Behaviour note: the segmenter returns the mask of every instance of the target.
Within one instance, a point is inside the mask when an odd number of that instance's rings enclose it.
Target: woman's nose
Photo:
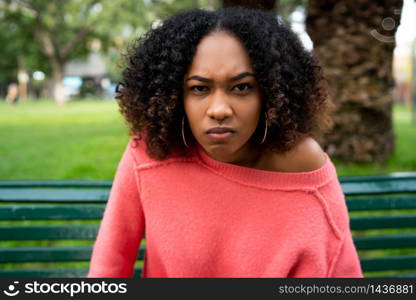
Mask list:
[[[220,91],[216,91],[216,92],[212,94],[210,104],[209,102],[209,107],[207,111],[207,115],[211,118],[215,119],[220,121],[230,117],[231,116],[233,112],[228,100],[228,98],[226,94]]]

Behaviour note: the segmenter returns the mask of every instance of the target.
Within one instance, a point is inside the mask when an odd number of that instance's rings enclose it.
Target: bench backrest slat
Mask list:
[[[3,188],[32,188],[36,187],[45,188],[55,187],[62,188],[67,188],[76,187],[74,188],[86,187],[90,188],[97,187],[111,188],[112,184],[112,180],[4,180],[0,182],[0,187],[3,191]]]
[[[362,250],[377,249],[385,249],[408,248],[416,248],[416,234],[401,234],[399,235],[384,235],[378,236],[356,237],[354,238],[354,242],[357,247]]]
[[[24,247],[1,249],[0,247],[0,263],[11,262],[59,262],[82,261],[89,261],[91,256],[92,248],[91,246],[77,246],[75,247],[61,247],[57,248],[51,247]],[[145,248],[142,245],[138,254],[138,260],[142,260],[144,257]]]
[[[98,231],[98,225],[35,225],[31,226],[0,226],[0,240],[7,240],[11,241],[24,240],[94,240]]]
[[[397,270],[401,270],[416,269],[416,255],[410,255],[406,256],[395,257],[375,258],[366,258],[361,260],[362,268],[368,271],[376,271]]]
[[[48,269],[41,269],[19,270],[20,269],[14,270],[0,270],[0,278],[82,278],[86,277],[88,272],[88,268],[74,268],[70,269],[64,268],[52,268]]]
[[[407,192],[412,193],[416,192],[416,173],[405,173],[401,174],[400,173],[396,174],[387,175],[379,176],[372,176],[342,177],[339,179],[342,185],[344,193],[347,195],[355,195],[378,194],[401,193]]]
[[[84,205],[80,206],[74,205],[28,205],[24,205],[0,206],[0,220],[94,220],[101,219],[104,211],[104,205]]]
[[[416,228],[416,215],[401,215],[399,216],[379,216],[357,217],[351,217],[350,222],[350,226],[352,230],[361,230],[376,229],[399,228]]]
[[[62,247],[58,248],[42,247],[32,247],[0,249],[0,262],[50,262],[83,261],[89,261],[91,254],[91,247],[79,247]]]
[[[369,197],[347,197],[346,200],[347,205],[350,212],[355,211],[365,211],[380,210],[403,209],[416,209],[416,195],[398,195],[396,196],[375,196]]]
[[[81,278],[86,277],[88,272],[88,268],[70,268],[72,269],[66,268],[54,268],[49,269],[45,269],[25,270],[0,270],[0,278],[45,278],[49,277],[52,278],[70,278],[74,277],[77,278]],[[135,268],[134,277],[140,277],[141,271],[142,273],[142,268],[138,267],[140,268]]]
[[[76,202],[89,203],[104,203],[108,200],[109,193],[109,189],[80,189],[72,188],[68,189],[56,188],[48,188],[42,189],[36,188],[32,189],[28,188],[2,188],[0,195],[0,202],[17,202],[56,203],[54,202],[63,203],[67,202],[72,203]]]

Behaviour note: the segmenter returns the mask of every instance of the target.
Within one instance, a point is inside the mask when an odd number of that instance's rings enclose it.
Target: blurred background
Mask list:
[[[119,159],[128,139],[126,126],[120,116],[113,96],[123,68],[125,51],[135,39],[160,23],[161,19],[186,9],[201,8],[212,10],[235,5],[257,7],[272,11],[297,33],[306,48],[318,57],[328,79],[332,99],[335,104],[334,127],[324,138],[323,147],[334,159],[339,175],[382,174],[405,171],[416,171],[416,78],[416,3],[412,0],[373,1],[369,0],[343,1],[281,0],[273,1],[167,0],[101,0],[87,1],[71,0],[53,1],[31,0],[0,0],[0,112],[0,179],[112,179]]]

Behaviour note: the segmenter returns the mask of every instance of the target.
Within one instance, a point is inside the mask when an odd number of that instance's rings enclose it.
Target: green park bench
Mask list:
[[[0,181],[0,277],[86,277],[92,247],[111,187],[112,181],[58,181]],[[350,223],[355,245],[358,250],[365,277],[416,277],[416,173],[395,173],[390,175],[345,177],[340,178],[350,215]],[[145,249],[142,242],[136,266],[135,278],[140,276]]]

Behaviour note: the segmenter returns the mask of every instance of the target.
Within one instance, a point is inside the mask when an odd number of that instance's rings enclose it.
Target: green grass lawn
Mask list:
[[[62,106],[57,106],[53,101],[31,101],[12,106],[7,105],[4,101],[0,101],[0,180],[43,179],[112,179],[119,160],[129,138],[127,134],[127,128],[124,124],[115,101],[71,101]],[[350,175],[380,174],[393,172],[416,171],[416,124],[412,124],[410,112],[405,107],[396,105],[394,109],[394,122],[396,137],[396,151],[383,165],[377,164],[345,164],[334,160],[339,176]]]
[[[0,102],[0,138],[2,142],[0,149],[0,179],[112,179],[119,159],[128,141],[127,130],[119,113],[117,105],[114,101],[77,101],[69,102],[63,106],[58,106],[51,101],[41,101],[35,102],[21,103],[13,107]]]

